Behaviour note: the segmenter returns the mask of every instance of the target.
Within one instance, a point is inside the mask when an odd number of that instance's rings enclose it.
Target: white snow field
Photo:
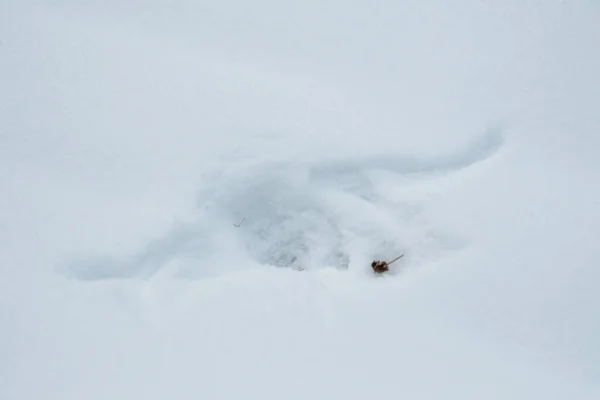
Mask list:
[[[240,399],[544,399],[600,399],[600,5],[595,1],[315,1],[68,1],[0,1],[0,400]],[[375,276],[369,266],[373,259],[388,260],[405,253],[388,274]]]

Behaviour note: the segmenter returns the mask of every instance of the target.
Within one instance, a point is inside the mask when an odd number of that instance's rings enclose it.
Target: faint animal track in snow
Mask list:
[[[282,267],[307,268],[325,266],[347,268],[376,259],[390,259],[401,253],[407,253],[406,261],[438,257],[461,245],[459,237],[435,228],[427,215],[427,205],[421,200],[410,199],[398,200],[389,195],[388,188],[405,184],[401,177],[415,174],[419,177],[442,177],[473,165],[492,156],[500,149],[503,141],[499,131],[492,131],[461,151],[431,159],[390,154],[324,162],[310,165],[286,163],[266,164],[226,173],[207,181],[198,198],[198,203],[203,215],[199,220],[176,228],[146,246],[138,253],[125,259],[93,258],[73,263],[67,272],[73,277],[84,280],[149,276],[166,267],[174,269],[181,275],[194,278],[218,275],[244,264],[262,264]],[[244,225],[232,226],[242,220]]]

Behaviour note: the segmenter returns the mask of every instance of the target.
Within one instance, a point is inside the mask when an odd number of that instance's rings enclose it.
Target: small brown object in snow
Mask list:
[[[390,265],[398,260],[403,257],[404,253],[393,260],[388,263],[389,262],[381,261],[373,261],[371,265],[372,268],[375,273],[383,273],[389,271],[389,265]]]
[[[381,273],[386,272],[389,270],[388,263],[384,261],[373,261],[371,265],[372,268],[375,273]]]

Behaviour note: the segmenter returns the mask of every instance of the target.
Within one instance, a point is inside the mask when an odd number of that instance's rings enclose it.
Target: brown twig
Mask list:
[[[405,255],[403,254],[401,254],[401,255],[397,257],[391,261],[387,263],[388,266],[397,261]]]

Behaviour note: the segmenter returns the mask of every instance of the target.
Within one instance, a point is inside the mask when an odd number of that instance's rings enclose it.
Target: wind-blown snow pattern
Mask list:
[[[202,213],[198,220],[174,227],[165,236],[152,241],[136,254],[124,260],[112,260],[108,257],[100,257],[91,261],[75,260],[66,273],[83,280],[117,277],[146,277],[171,264],[191,278],[228,272],[224,265],[250,262],[262,265],[299,268],[329,267],[348,268],[358,256],[357,267],[365,263],[367,258],[382,257],[389,260],[405,252],[408,259],[422,261],[459,247],[460,237],[435,230],[435,222],[427,219],[425,201],[417,198],[424,193],[414,184],[428,179],[430,186],[439,186],[447,175],[457,173],[491,157],[502,145],[501,133],[494,130],[458,152],[429,159],[400,154],[388,154],[337,161],[326,161],[316,164],[268,163],[233,171],[223,171],[205,184],[197,201]]]
[[[545,1],[533,7],[513,0],[494,5],[478,1],[349,2],[198,1],[29,2],[0,3],[0,400],[252,399],[572,399],[600,399],[600,315],[598,308],[600,213],[599,113],[600,95],[600,6],[592,2]],[[387,274],[373,274],[372,260],[390,260],[403,254]]]

